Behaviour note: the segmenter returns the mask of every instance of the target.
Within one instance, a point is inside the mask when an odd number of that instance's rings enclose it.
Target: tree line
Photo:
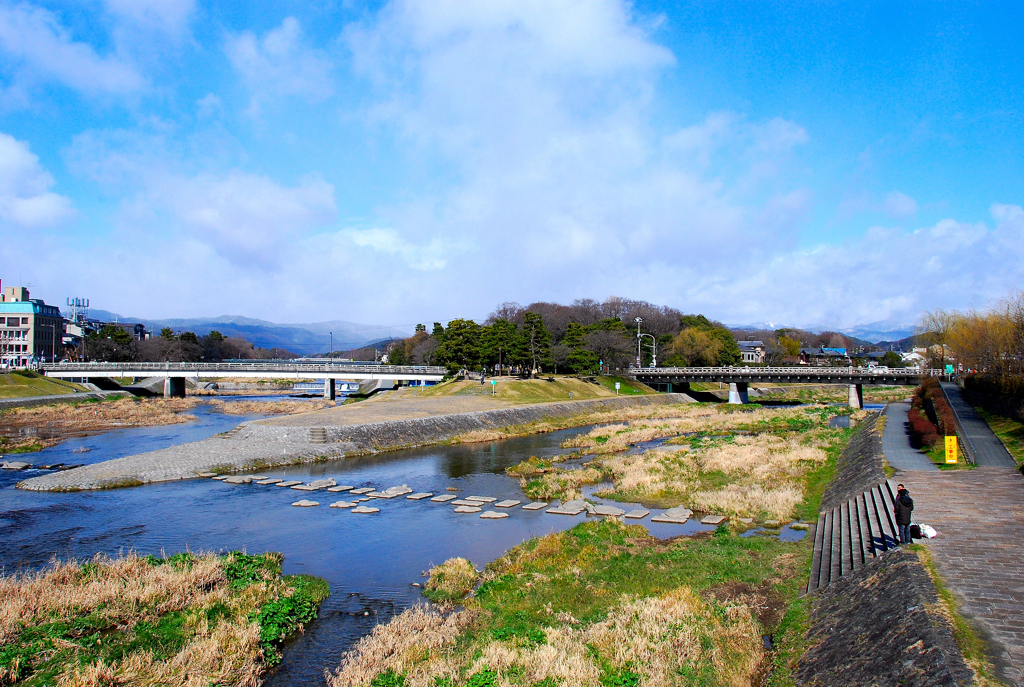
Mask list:
[[[578,300],[569,305],[542,302],[524,306],[512,302],[502,303],[481,325],[470,319],[453,319],[445,325],[436,321],[428,334],[426,325],[417,325],[414,337],[389,343],[385,350],[388,364],[444,365],[452,372],[486,370],[499,373],[535,374],[541,372],[571,372],[585,374],[623,369],[635,362],[638,354],[636,318],[640,318],[640,332],[644,335],[639,352],[643,366],[649,364],[656,351],[659,364],[676,366],[737,364],[741,358],[735,337],[725,326],[700,315],[685,315],[675,309],[642,301],[612,298],[601,303],[587,299]]]
[[[90,332],[83,343],[69,353],[69,357],[74,357],[113,362],[162,362],[171,361],[194,362],[213,362],[236,359],[251,360],[285,358],[292,358],[296,355],[281,348],[267,349],[261,348],[241,337],[227,337],[215,330],[203,336],[197,336],[194,332],[186,331],[178,333],[167,327],[162,329],[159,336],[138,340],[119,325],[107,324],[96,331]]]
[[[945,365],[950,357],[965,370],[1007,377],[1024,375],[1024,291],[1015,291],[988,310],[972,310],[965,312],[938,310],[926,313],[922,319],[918,339],[921,345],[929,348],[929,355],[937,367]]]

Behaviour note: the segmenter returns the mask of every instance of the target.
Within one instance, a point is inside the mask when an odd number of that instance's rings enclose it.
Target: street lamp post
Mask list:
[[[641,341],[641,335],[640,326],[643,320],[641,317],[637,316],[634,321],[636,322],[637,326],[637,339],[638,343],[636,363],[637,368],[642,368]]]

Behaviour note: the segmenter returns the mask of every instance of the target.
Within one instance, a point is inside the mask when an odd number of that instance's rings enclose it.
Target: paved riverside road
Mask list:
[[[980,415],[962,397],[959,387],[955,384],[946,382],[941,384],[944,391],[967,436],[976,454],[976,462],[979,467],[1016,467],[1016,462],[999,439]]]
[[[885,410],[886,421],[883,433],[882,444],[882,449],[885,460],[895,469],[903,471],[938,471],[937,467],[930,458],[912,447],[907,426],[908,420],[908,412],[911,406],[907,403],[890,403]]]
[[[989,642],[991,655],[1001,679],[1018,687],[1024,686],[1024,537],[1024,477],[1012,468],[980,467],[972,470],[913,472],[901,476],[915,502],[914,522],[930,524],[940,533],[935,539],[918,541],[925,544],[932,553],[939,576],[961,603],[960,610],[981,632]]]

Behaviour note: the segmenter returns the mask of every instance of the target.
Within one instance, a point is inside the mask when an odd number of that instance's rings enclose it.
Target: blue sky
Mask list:
[[[33,294],[61,304],[67,295],[89,296],[96,307],[142,317],[245,315],[281,321],[345,320],[393,324],[485,316],[497,303],[619,296],[648,299],[733,323],[767,322],[832,328],[877,322],[912,325],[924,309],[986,307],[1024,283],[1024,9],[1020,3],[545,2],[204,2],[200,0],[66,0],[59,2],[0,2],[0,235],[0,272],[5,284],[31,283]]]

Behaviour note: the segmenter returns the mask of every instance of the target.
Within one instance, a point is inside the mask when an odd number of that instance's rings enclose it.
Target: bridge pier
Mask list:
[[[850,384],[849,389],[848,404],[850,408],[857,409],[861,409],[863,406],[863,384]]]
[[[323,396],[325,400],[335,401],[336,395],[336,381],[332,378],[328,378],[324,380],[324,392]]]
[[[186,394],[186,386],[184,377],[167,377],[164,381],[164,398],[183,398]]]
[[[748,388],[748,382],[731,382],[729,385],[729,404],[745,404],[749,403]]]

